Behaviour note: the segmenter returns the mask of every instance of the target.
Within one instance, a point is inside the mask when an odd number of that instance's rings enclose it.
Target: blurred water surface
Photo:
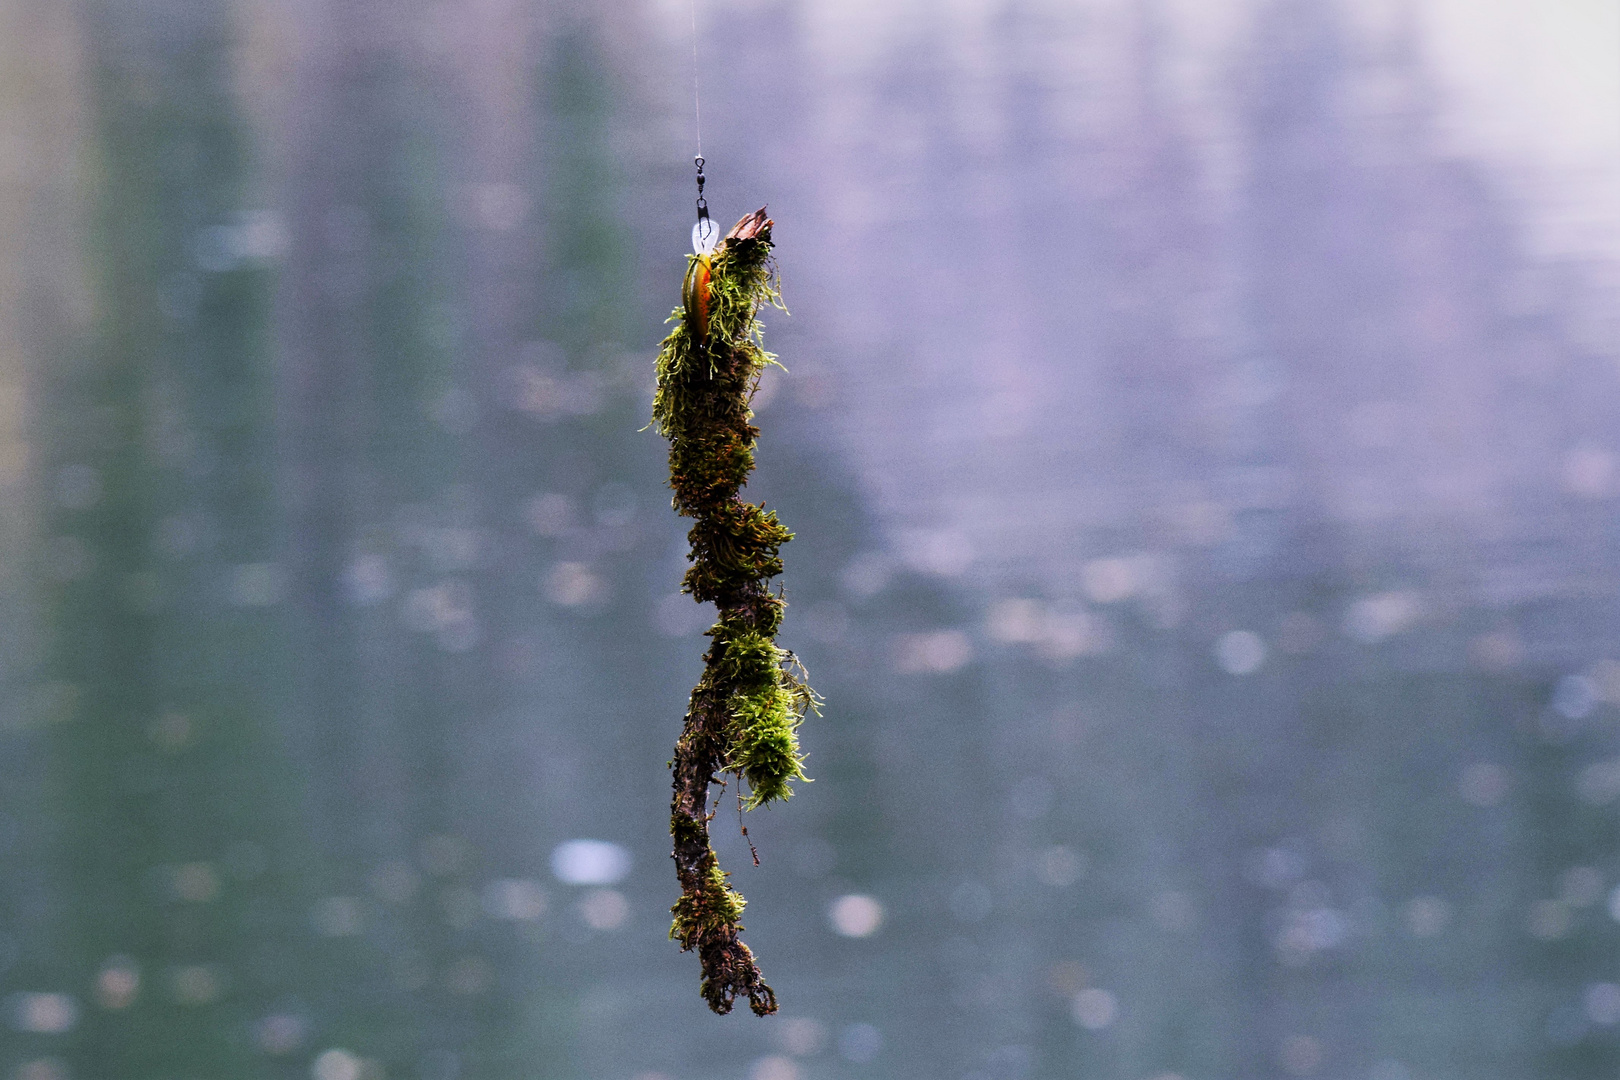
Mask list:
[[[1538,19],[1503,3],[1466,28],[1451,3],[707,3],[301,0],[10,2],[0,23],[0,1074],[10,1080],[924,1078],[931,1080],[1601,1077],[1620,1067],[1620,253],[1606,181],[1620,70],[1585,40],[1614,21],[1572,3]],[[696,961],[668,943],[667,761],[704,645],[705,613],[678,593],[685,531],[668,509],[661,442],[645,430],[660,324],[675,300],[690,218],[692,24],[696,23],[710,200],[724,221],[769,201],[791,315],[766,320],[783,362],[755,399],[764,438],[754,485],[789,525],[786,632],[829,704],[803,731],[814,784],[748,823],[760,867],[725,803],[712,824],[782,1015],[713,1018],[698,999]],[[1513,110],[1492,82],[1516,25],[1526,40]]]

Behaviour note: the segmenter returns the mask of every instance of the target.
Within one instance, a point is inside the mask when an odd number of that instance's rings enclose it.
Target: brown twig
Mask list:
[[[673,907],[672,937],[700,956],[703,996],[715,1013],[728,1013],[739,996],[760,1016],[777,1011],[776,999],[740,935],[744,902],[719,866],[710,838],[710,788],[727,771],[750,783],[749,807],[789,796],[792,780],[804,778],[795,733],[805,709],[816,702],[790,657],[774,643],[786,603],[766,585],[782,568],[779,549],[792,536],[769,511],[740,499],[739,492],[751,470],[757,434],[748,405],[768,356],[759,343],[758,306],[776,298],[770,262],[771,222],[762,209],[739,220],[711,257],[694,257],[683,291],[683,308],[660,353],[653,422],[670,441],[671,484],[676,511],[695,520],[689,535],[691,564],[682,587],[698,601],[714,601],[718,611],[702,678],[693,692],[673,758],[672,853],[683,895]]]

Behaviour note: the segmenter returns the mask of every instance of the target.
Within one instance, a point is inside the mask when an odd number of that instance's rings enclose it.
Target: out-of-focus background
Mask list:
[[[833,1080],[1612,1078],[1620,1063],[1620,18],[1612,0],[441,0],[7,0],[0,11],[0,1066],[4,1080]],[[668,942],[667,762],[704,644],[705,613],[679,593],[685,529],[668,509],[661,440],[644,430],[662,321],[676,300],[692,213],[694,22],[711,201],[722,224],[768,201],[791,315],[769,314],[769,340],[788,366],[760,388],[760,495],[789,523],[786,632],[829,704],[803,731],[813,785],[749,822],[758,869],[726,805],[713,824],[782,1014],[714,1018],[697,997],[697,962]]]

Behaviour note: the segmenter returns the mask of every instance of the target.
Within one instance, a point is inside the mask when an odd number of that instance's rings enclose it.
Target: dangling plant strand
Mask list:
[[[793,537],[770,510],[740,500],[739,493],[753,467],[757,430],[749,406],[763,370],[776,359],[764,350],[758,310],[764,303],[782,307],[771,251],[771,222],[762,208],[739,221],[710,255],[690,255],[681,305],[658,357],[652,424],[672,444],[669,456],[674,509],[695,521],[689,534],[691,566],[684,577],[683,591],[716,605],[720,619],[710,630],[704,673],[693,692],[673,761],[672,838],[682,897],[673,907],[672,939],[700,954],[702,994],[715,1013],[729,1013],[737,996],[746,996],[754,1014],[775,1013],[777,1000],[739,934],[744,901],[720,868],[708,835],[710,786],[728,772],[747,784],[747,810],[792,796],[792,781],[806,779],[796,733],[805,713],[819,703],[793,656],[775,644],[786,602],[766,584],[783,570],[779,547]]]

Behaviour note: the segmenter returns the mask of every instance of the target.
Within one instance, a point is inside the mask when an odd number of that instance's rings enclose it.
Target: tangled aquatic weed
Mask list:
[[[783,570],[780,548],[793,536],[768,509],[743,501],[738,494],[753,469],[757,431],[749,405],[762,373],[776,358],[764,350],[758,311],[765,303],[781,307],[769,221],[763,208],[739,221],[710,255],[690,255],[682,299],[658,358],[652,426],[670,442],[670,481],[675,511],[694,520],[683,591],[716,605],[720,619],[706,634],[712,640],[675,749],[672,813],[673,854],[682,891],[669,935],[686,950],[698,950],[703,974],[701,992],[715,1013],[729,1013],[737,996],[745,996],[758,1016],[776,1012],[776,999],[739,934],[744,900],[730,885],[709,841],[710,787],[729,772],[748,785],[747,809],[791,797],[793,780],[806,780],[797,732],[805,714],[820,704],[794,657],[774,643],[786,604],[766,583]]]

